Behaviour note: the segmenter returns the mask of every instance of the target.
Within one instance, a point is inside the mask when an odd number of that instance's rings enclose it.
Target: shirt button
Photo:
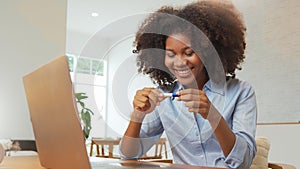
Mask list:
[[[200,155],[200,158],[204,158],[204,155]]]

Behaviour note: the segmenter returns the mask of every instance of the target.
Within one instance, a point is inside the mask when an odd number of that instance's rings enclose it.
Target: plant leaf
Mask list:
[[[85,109],[85,105],[84,102],[79,102],[79,103],[83,109],[84,107]]]
[[[91,115],[94,115],[94,112],[90,109],[85,107],[85,103],[81,100],[89,98],[88,97],[87,95],[86,97],[86,93],[80,92],[79,93],[75,93],[76,101],[81,107],[80,114],[81,121],[82,127],[83,132],[86,139],[88,139],[90,132],[92,128],[91,123]],[[79,110],[79,107],[78,108]]]
[[[80,101],[80,100],[88,98],[88,96],[86,96],[86,93],[75,93],[75,95],[76,99]]]
[[[85,116],[86,120],[86,124],[87,126],[91,126],[91,117],[89,112],[87,111],[86,110]]]
[[[91,109],[87,108],[85,108],[87,111],[93,115],[94,115],[93,111]]]
[[[88,96],[82,96],[78,97],[78,100],[82,100],[88,98]]]

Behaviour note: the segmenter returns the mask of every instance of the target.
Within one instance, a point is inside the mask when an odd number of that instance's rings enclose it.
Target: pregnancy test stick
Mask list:
[[[163,93],[164,97],[179,97],[179,95],[175,93]]]

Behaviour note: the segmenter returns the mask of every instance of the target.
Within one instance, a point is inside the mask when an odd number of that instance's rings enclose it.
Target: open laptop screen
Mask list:
[[[84,137],[82,131],[73,94],[73,88],[69,72],[68,62],[66,56],[62,56],[55,59],[49,63],[41,67],[29,74],[23,77],[24,86],[28,104],[38,152],[42,167],[57,169],[72,169],[86,169],[90,168],[90,165],[87,154]]]

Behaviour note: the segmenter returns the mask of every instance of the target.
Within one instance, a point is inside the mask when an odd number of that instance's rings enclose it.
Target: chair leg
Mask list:
[[[154,155],[155,157],[159,157],[158,150],[158,146],[160,145],[156,144],[155,147],[155,151]]]
[[[101,145],[101,150],[102,156],[105,156],[104,147],[104,145]]]
[[[94,145],[92,141],[90,148],[90,156],[92,156],[93,152],[93,147]]]
[[[167,159],[168,158],[167,151],[166,143],[163,144],[165,151],[165,158]]]
[[[100,145],[96,144],[96,148],[97,156],[101,155],[100,154],[99,150],[99,146]]]

